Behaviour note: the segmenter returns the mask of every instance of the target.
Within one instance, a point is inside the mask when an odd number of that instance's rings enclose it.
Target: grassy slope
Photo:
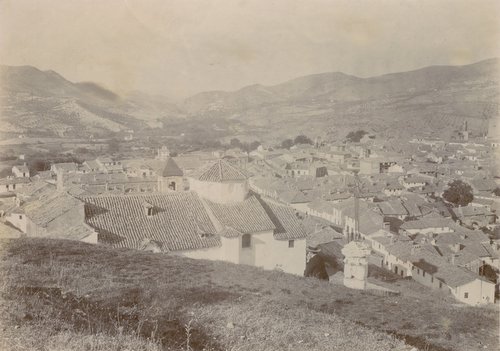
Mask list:
[[[476,350],[480,343],[493,350],[497,342],[496,329],[498,322],[495,310],[454,306],[448,296],[431,294],[408,281],[399,281],[391,286],[409,293],[398,296],[383,297],[362,291],[355,291],[313,279],[305,279],[277,272],[219,262],[213,262],[126,250],[115,250],[69,241],[17,239],[4,242],[0,263],[2,299],[1,310],[4,326],[0,343],[0,349],[93,350],[159,350],[161,345],[166,349],[225,350],[402,350],[410,348],[384,331],[394,331],[411,336],[411,343],[425,349]]]

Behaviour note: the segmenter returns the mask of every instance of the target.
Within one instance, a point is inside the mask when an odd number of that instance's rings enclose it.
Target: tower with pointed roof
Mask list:
[[[211,201],[218,203],[231,203],[243,201],[247,198],[249,193],[248,176],[244,171],[224,159],[220,159],[215,162],[203,167],[192,175],[189,179],[190,190],[194,191],[202,197]]]
[[[165,166],[162,171],[158,176],[158,189],[160,192],[179,191],[183,191],[183,172],[174,160],[174,159],[169,157],[166,162]]]

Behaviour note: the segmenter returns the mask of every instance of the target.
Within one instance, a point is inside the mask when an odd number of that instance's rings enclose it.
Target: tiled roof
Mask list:
[[[67,163],[56,163],[52,165],[54,167],[59,170],[68,171],[76,171],[78,168],[78,164],[71,162]]]
[[[169,157],[164,168],[162,172],[162,176],[164,177],[177,176],[183,176],[183,172],[172,158]]]
[[[387,216],[394,215],[408,215],[408,212],[404,206],[403,206],[399,200],[389,200],[391,201],[386,201],[378,203],[377,204],[377,205],[382,213],[383,214]]]
[[[23,208],[26,215],[35,223],[40,226],[45,227],[50,222],[76,207],[82,205],[82,202],[74,197],[65,193],[61,194],[53,194],[49,197],[34,201],[26,204]]]
[[[218,221],[225,227],[231,228],[243,234],[274,230],[275,226],[260,203],[255,196],[250,196],[249,198],[241,202],[222,204],[204,200]]]
[[[30,179],[28,178],[22,177],[20,178],[6,178],[0,179],[0,185],[21,184],[25,184],[30,182]]]
[[[199,197],[194,193],[190,192],[182,193],[173,192],[163,194],[157,193],[153,194],[118,196],[111,195],[88,197],[84,198],[86,203],[85,210],[87,223],[98,231],[100,240],[116,247],[138,248],[144,239],[154,240],[162,243],[164,248],[169,251],[188,250],[220,246],[220,239],[212,222]],[[148,216],[141,204],[145,201],[153,205],[154,209],[152,216]]]
[[[274,236],[275,239],[280,240],[302,239],[307,236],[306,231],[300,220],[297,217],[295,212],[292,208],[275,204],[272,202],[266,202],[261,199],[261,203],[275,227]]]
[[[51,233],[51,237],[61,238],[65,239],[74,240],[80,240],[86,237],[95,232],[95,230],[91,227],[85,223],[79,223],[75,225],[68,228],[64,228],[59,231]]]
[[[431,274],[436,278],[442,281],[450,287],[455,287],[463,285],[477,279],[481,279],[482,278],[470,271],[453,265],[449,263],[443,258],[438,255],[433,248],[423,247],[419,250],[415,250],[413,254],[409,256],[409,260],[416,266]]]
[[[410,221],[406,222],[401,225],[401,228],[406,230],[413,229],[426,229],[435,228],[452,227],[454,223],[452,220],[442,217],[438,217],[436,218],[423,218],[418,220]]]
[[[248,175],[242,170],[238,168],[230,163],[226,161],[221,159],[201,169],[192,176],[202,181],[215,182],[238,181],[243,181],[248,179]]]
[[[286,190],[288,191],[280,192],[279,194],[279,198],[283,201],[289,204],[300,203],[306,203],[311,201],[311,199],[303,193],[301,191],[295,190]]]
[[[320,213],[333,213],[333,208],[331,203],[322,199],[315,199],[307,205],[307,207]]]

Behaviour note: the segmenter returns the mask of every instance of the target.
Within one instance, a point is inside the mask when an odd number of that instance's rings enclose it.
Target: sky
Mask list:
[[[431,65],[460,65],[500,56],[500,0],[223,0],[0,0],[0,65],[31,65],[43,70],[53,70],[72,81],[92,81],[121,94],[134,89],[178,99],[206,90],[235,90],[250,84],[272,85],[303,75],[337,71],[361,77],[365,77],[415,69]]]

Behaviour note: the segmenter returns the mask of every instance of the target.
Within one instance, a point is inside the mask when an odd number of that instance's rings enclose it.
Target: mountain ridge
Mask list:
[[[414,133],[428,134],[440,128],[457,128],[466,118],[473,130],[484,134],[488,119],[498,115],[500,58],[491,58],[474,63],[460,66],[437,65],[424,67],[405,72],[396,72],[364,78],[339,72],[327,72],[297,77],[274,85],[252,84],[233,91],[218,90],[201,92],[176,103],[168,98],[136,91],[120,95],[93,82],[71,82],[53,70],[42,71],[32,66],[12,66],[0,65],[0,88],[2,92],[2,115],[4,122],[3,131],[18,132],[37,130],[60,135],[93,135],[102,129],[101,135],[111,132],[162,127],[160,122],[187,117],[199,119],[214,118],[238,121],[245,124],[246,129],[239,131],[244,135],[253,135],[263,140],[272,134],[272,138],[300,133],[336,137],[347,131],[363,127],[372,131],[395,131],[395,135]]]

